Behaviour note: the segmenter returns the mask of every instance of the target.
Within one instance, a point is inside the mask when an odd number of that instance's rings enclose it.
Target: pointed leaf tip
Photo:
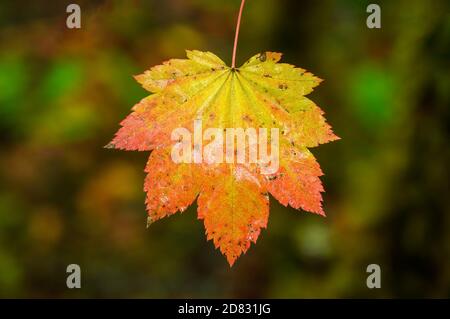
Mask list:
[[[107,145],[103,146],[103,148],[108,149],[114,149],[115,147],[114,143],[112,142],[108,143]]]

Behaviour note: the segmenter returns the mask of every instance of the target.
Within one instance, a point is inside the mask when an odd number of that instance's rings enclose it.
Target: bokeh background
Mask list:
[[[448,1],[427,0],[376,1],[382,8],[382,29],[367,29],[366,24],[368,1],[344,0],[307,1],[289,0],[248,0],[243,17],[238,54],[239,65],[254,54],[268,50],[284,52],[284,61],[307,69],[326,80],[309,96],[325,110],[328,121],[342,140],[313,149],[326,175],[322,178],[326,191],[324,201],[327,218],[283,207],[272,198],[268,229],[263,231],[257,243],[230,269],[224,257],[206,240],[202,223],[197,220],[195,204],[185,212],[157,222],[147,229],[143,190],[144,168],[148,153],[115,151],[104,149],[133,105],[148,94],[131,77],[172,57],[183,58],[185,49],[211,50],[230,63],[239,0],[76,1],[82,8],[82,28],[66,29],[66,7],[71,1],[0,1],[0,297],[133,297],[144,298],[203,297],[311,298],[316,297],[450,297],[449,116],[450,85],[449,72],[450,11]],[[66,266],[72,263],[80,264],[82,272],[82,289],[66,288]],[[379,263],[382,271],[382,289],[366,288],[366,266]]]

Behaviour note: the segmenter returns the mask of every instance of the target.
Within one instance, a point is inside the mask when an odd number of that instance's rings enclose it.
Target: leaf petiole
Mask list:
[[[245,4],[245,0],[242,0],[239,12],[238,17],[235,35],[233,51],[232,58],[232,69],[235,69],[236,59],[236,53],[240,26],[243,9]]]

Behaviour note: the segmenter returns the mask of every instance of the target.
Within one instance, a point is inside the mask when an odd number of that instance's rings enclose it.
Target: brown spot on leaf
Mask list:
[[[261,62],[265,62],[267,58],[266,53],[262,53],[261,55],[260,53],[259,59]]]

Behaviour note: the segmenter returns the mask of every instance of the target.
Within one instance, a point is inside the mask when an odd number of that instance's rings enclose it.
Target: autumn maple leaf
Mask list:
[[[269,193],[283,205],[323,215],[321,192],[323,188],[319,177],[323,173],[309,148],[338,139],[326,122],[320,107],[306,97],[321,80],[303,69],[279,62],[281,58],[281,53],[268,52],[256,55],[239,68],[229,67],[212,52],[187,51],[187,59],[172,59],[135,77],[142,86],[153,94],[145,98],[133,107],[133,112],[124,120],[109,147],[126,150],[152,151],[145,170],[147,174],[144,185],[148,215],[151,222],[184,210],[197,199],[198,207],[198,218],[203,220],[208,240],[212,240],[232,266],[238,256],[247,251],[251,242],[256,242],[261,229],[266,227],[269,214]],[[202,121],[203,129],[216,128],[223,130],[227,128],[279,128],[279,170],[263,175],[261,162],[251,163],[221,162],[177,163],[170,157],[174,143],[172,133],[179,127],[194,131],[194,121]],[[188,146],[195,148],[196,144],[193,140]]]

